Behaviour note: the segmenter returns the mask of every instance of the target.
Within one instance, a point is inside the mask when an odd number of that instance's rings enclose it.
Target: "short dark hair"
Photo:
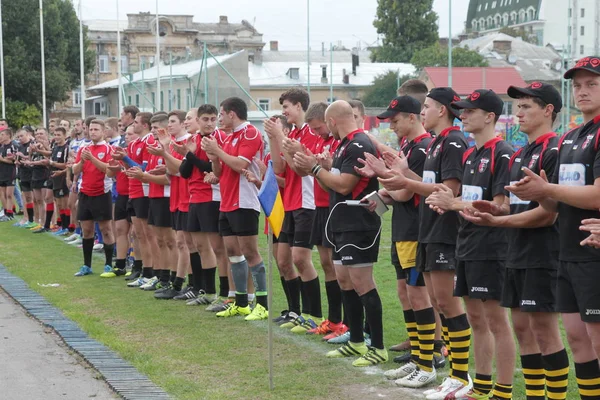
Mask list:
[[[163,124],[168,123],[168,118],[170,117],[164,114],[160,114],[156,115],[156,114],[150,119],[149,123],[152,124],[156,123]]]
[[[305,117],[305,122],[309,122],[313,120],[317,120],[325,122],[325,112],[328,106],[328,104],[324,102],[319,102],[311,104],[306,112]]]
[[[84,122],[85,126],[89,128],[89,126],[93,120],[94,120],[98,117],[94,116],[90,116],[86,118]]]
[[[136,118],[139,117],[141,117],[140,118],[142,125],[147,125],[149,130],[152,122],[150,122],[153,116],[153,114],[149,112],[140,112],[136,114]]]
[[[348,100],[349,105],[350,103],[351,108],[357,108],[362,116],[366,115],[365,114],[365,107],[361,100],[351,99],[353,100]]]
[[[279,99],[281,106],[286,99],[294,105],[300,103],[303,110],[306,112],[309,106],[310,101],[310,97],[307,91],[301,88],[292,88],[282,93]]]
[[[218,115],[219,113],[217,109],[214,105],[210,104],[205,104],[200,106],[197,110],[197,116],[199,117],[202,115]]]
[[[160,110],[162,111],[157,111],[152,115],[155,116],[160,115],[164,115],[168,116],[168,113],[165,111],[164,111]]]
[[[56,133],[57,131],[60,132],[62,132],[66,137],[66,130],[62,127],[58,126],[60,127],[56,127],[54,132]]]
[[[123,108],[123,112],[131,115],[134,120],[136,116],[140,111],[139,108],[134,105],[128,105]]]
[[[229,112],[233,111],[237,116],[241,120],[247,120],[248,116],[248,108],[246,103],[241,99],[237,97],[230,97],[223,101],[220,105],[225,112]]]
[[[397,93],[400,96],[406,95],[414,98],[420,102],[422,107],[424,103],[429,90],[424,82],[418,79],[410,79],[406,81],[398,88]]]
[[[290,131],[293,129],[293,125],[289,123],[288,124],[287,118],[283,115],[278,114],[280,115],[275,115],[274,118],[276,118],[280,120],[284,129],[286,129]]]
[[[169,118],[172,116],[176,116],[180,122],[186,121],[185,120],[186,115],[187,113],[185,111],[181,110],[174,110],[170,112],[169,111],[168,118]]]

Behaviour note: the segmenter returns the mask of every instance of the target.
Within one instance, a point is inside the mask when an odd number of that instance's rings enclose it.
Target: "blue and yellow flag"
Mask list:
[[[283,204],[274,170],[273,171],[272,161],[269,161],[267,170],[260,190],[258,194],[258,198],[262,208],[266,215],[275,237],[279,237],[282,227],[285,214]]]

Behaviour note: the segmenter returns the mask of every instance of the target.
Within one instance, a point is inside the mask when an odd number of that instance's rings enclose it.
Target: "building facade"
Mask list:
[[[523,30],[526,34],[535,38],[539,46],[552,45],[557,51],[564,51],[568,59],[575,60],[585,55],[596,54],[600,53],[600,0],[470,0],[465,26],[468,32],[488,33],[498,31],[506,26],[519,30]]]

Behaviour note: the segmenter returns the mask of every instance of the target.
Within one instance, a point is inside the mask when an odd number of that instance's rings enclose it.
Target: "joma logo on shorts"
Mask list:
[[[341,257],[342,261],[351,260],[353,260],[353,257],[351,256],[343,256]]]
[[[488,288],[484,287],[472,287],[471,290],[473,292],[483,292],[487,293],[488,292]]]
[[[586,309],[586,315],[600,315],[600,309]]]
[[[537,303],[533,300],[522,300],[521,303],[522,306],[535,306],[536,304]]]

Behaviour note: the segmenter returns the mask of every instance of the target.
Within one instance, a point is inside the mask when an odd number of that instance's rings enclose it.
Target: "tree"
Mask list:
[[[367,89],[362,97],[362,101],[366,107],[387,107],[392,99],[398,95],[396,93],[398,85],[398,73],[391,70],[383,74],[377,76],[374,80],[371,86]],[[400,84],[415,77],[409,75],[400,76]]]
[[[42,91],[39,12],[39,0],[22,0],[16,1],[2,0],[5,73],[6,96],[7,100],[17,102],[17,109],[26,109],[27,105],[32,105],[41,110],[42,104]],[[44,0],[44,31],[47,107],[51,106],[54,102],[65,101],[69,92],[80,84],[79,25],[79,21],[71,2],[62,0]],[[85,74],[92,71],[94,64],[94,55],[88,49],[85,53]],[[87,34],[84,30],[84,49],[88,48]]]
[[[432,45],[438,40],[437,13],[432,10],[433,0],[379,0],[374,24],[379,34],[383,35],[383,45],[379,48],[372,52],[372,61],[383,62],[409,62],[415,51]]]
[[[425,67],[448,67],[448,49],[446,46],[442,47],[437,43],[434,45],[415,52],[410,62],[419,70],[423,69]],[[478,52],[461,47],[453,47],[452,52],[452,65],[455,67],[484,67],[488,65],[487,61]]]
[[[537,37],[531,33],[526,32],[523,27],[519,28],[519,29],[507,26],[499,30],[499,32],[516,38],[518,37],[522,38],[523,41],[537,45],[538,43]]]

